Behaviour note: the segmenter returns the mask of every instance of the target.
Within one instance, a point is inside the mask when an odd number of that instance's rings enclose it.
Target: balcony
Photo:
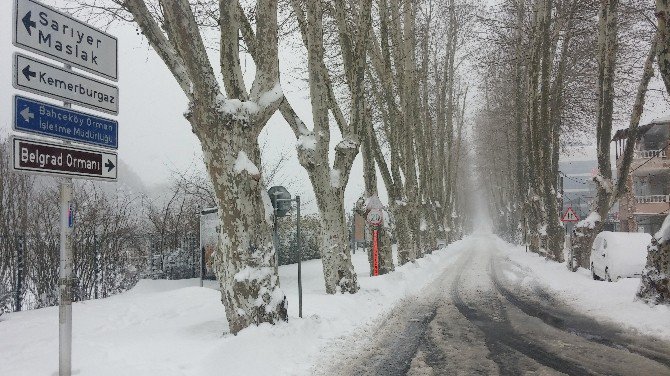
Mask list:
[[[670,202],[670,195],[650,195],[646,196],[636,196],[636,201],[638,204],[659,203],[666,203]]]
[[[634,153],[634,159],[641,159],[660,158],[665,159],[667,158],[667,154],[666,150],[635,150]]]
[[[631,164],[631,172],[635,175],[645,175],[657,173],[670,170],[670,160],[667,155],[668,153],[667,149],[634,150],[633,160]],[[617,167],[622,160],[621,158],[617,160]]]
[[[657,215],[661,213],[667,213],[668,209],[670,209],[670,195],[647,195],[645,196],[635,196],[635,203],[634,214],[641,215],[641,214],[652,215]]]

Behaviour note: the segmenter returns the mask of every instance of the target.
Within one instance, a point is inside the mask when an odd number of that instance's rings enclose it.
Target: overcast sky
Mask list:
[[[202,167],[200,144],[182,115],[187,106],[187,101],[176,82],[144,38],[138,34],[134,26],[126,23],[117,23],[106,30],[119,39],[119,78],[118,85],[120,89],[119,140],[119,158],[129,164],[147,186],[165,183],[173,170],[184,171]],[[301,194],[307,212],[315,212],[315,206],[311,187],[305,171],[298,163],[295,148],[295,137],[278,112],[270,121],[260,138],[265,163],[272,165],[285,153],[288,157],[273,184],[285,185],[293,194]],[[5,89],[0,91],[0,103],[4,110],[0,112],[0,134],[11,134],[12,98],[14,94],[36,97],[27,93],[21,93],[12,88],[12,54],[20,50],[12,46],[12,7],[15,0],[1,0],[0,5],[0,23],[5,28],[0,34],[0,46],[5,46],[5,52],[0,55],[0,81]],[[296,51],[284,46],[280,53],[282,75],[281,82],[285,94],[305,123],[311,123],[311,113],[307,95],[308,91],[304,78],[299,76],[296,70],[303,62],[303,58],[296,58]],[[346,207],[350,209],[363,190],[361,155],[355,162],[345,195]],[[657,101],[647,107],[643,122],[667,113],[667,103]],[[251,61],[246,61],[242,64],[247,67],[246,77],[250,83],[254,76]],[[380,198],[386,203],[386,192],[379,176]],[[334,146],[341,137],[335,127],[331,141]],[[61,5],[61,0],[44,0],[47,5]],[[45,98],[39,98],[45,102],[59,103]],[[93,113],[94,111],[78,108],[84,112]],[[21,53],[32,55],[26,50]]]

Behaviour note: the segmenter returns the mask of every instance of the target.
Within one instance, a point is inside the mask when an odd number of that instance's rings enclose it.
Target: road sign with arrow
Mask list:
[[[77,20],[66,14],[53,9],[33,0],[15,0],[14,29],[13,44],[18,47],[62,62],[115,81],[118,79],[118,64],[117,60],[118,50],[117,38]]]
[[[53,143],[18,137],[12,137],[13,155],[12,167],[15,172],[34,173],[67,177],[111,181],[116,181],[118,174],[118,165],[117,154],[110,152],[105,152]]]
[[[20,131],[103,147],[114,149],[118,149],[118,122],[116,121],[92,115],[20,96],[14,96],[14,129]]]
[[[14,88],[64,101],[112,114],[118,114],[119,106],[119,91],[117,87],[71,71],[63,68],[40,61],[21,54],[15,53],[13,76]]]

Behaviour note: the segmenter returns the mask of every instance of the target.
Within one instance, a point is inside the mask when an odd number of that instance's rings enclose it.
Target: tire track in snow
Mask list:
[[[629,351],[666,366],[670,368],[670,348],[661,349],[648,347],[638,341],[628,338],[619,330],[600,323],[595,320],[585,316],[579,316],[569,313],[554,303],[553,299],[547,300],[542,298],[550,295],[538,286],[534,286],[533,293],[537,294],[541,299],[546,301],[552,306],[548,308],[538,301],[521,294],[516,294],[503,285],[499,276],[500,267],[492,257],[491,262],[491,277],[496,290],[510,303],[527,315],[538,318],[544,323],[557,329],[580,337],[588,341],[615,349]],[[649,339],[652,344],[660,341]]]
[[[499,366],[501,375],[519,375],[527,371],[526,367],[520,366],[523,361],[519,354],[531,359],[540,364],[562,373],[573,375],[596,375],[582,366],[565,358],[554,354],[517,334],[509,320],[504,306],[496,294],[487,294],[489,299],[467,303],[462,298],[460,290],[465,272],[473,270],[472,264],[470,267],[462,268],[457,275],[452,291],[452,298],[459,312],[482,331],[485,337],[486,344],[490,352],[490,356]],[[481,307],[483,302],[493,306],[494,312],[487,314],[486,309],[491,307]],[[476,250],[479,259],[482,255],[481,250]],[[474,258],[474,252],[470,259]]]

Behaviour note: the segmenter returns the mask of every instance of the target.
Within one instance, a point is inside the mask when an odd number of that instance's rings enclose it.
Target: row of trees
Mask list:
[[[344,194],[355,158],[362,153],[366,191],[363,199],[377,196],[377,170],[389,194],[388,209],[396,224],[394,230],[401,264],[412,261],[435,248],[437,238],[456,238],[460,227],[454,214],[460,204],[455,186],[458,177],[468,85],[458,72],[471,31],[475,8],[467,0],[368,0],[356,1],[286,0],[279,6],[278,0],[228,1],[79,0],[85,9],[105,9],[106,15],[134,22],[179,84],[190,105],[186,117],[200,141],[215,203],[220,209],[221,233],[214,263],[231,332],[236,333],[253,323],[286,321],[286,299],[279,286],[271,234],[272,212],[262,172],[258,136],[274,113],[279,111],[297,137],[299,162],[307,171],[322,223],[319,241],[327,293],[355,293],[359,288],[351,260],[344,207]],[[298,56],[304,56],[305,75],[309,83],[311,118],[300,118],[283,94],[279,69],[280,36],[301,41]],[[255,64],[253,80],[246,80],[239,60],[246,53]],[[343,138],[335,147],[333,162],[329,161],[331,132],[336,126]],[[203,36],[215,32],[220,43],[212,45]],[[219,51],[218,60],[208,58],[210,46]]]
[[[646,93],[656,66],[665,83],[668,70],[664,63],[669,46],[666,34],[667,1],[657,1],[655,7],[647,1],[627,0],[603,0],[598,2],[578,0],[504,0],[495,9],[494,16],[485,22],[488,27],[484,41],[490,48],[484,50],[481,67],[484,76],[485,104],[477,119],[476,143],[480,163],[488,173],[486,186],[493,201],[494,212],[499,214],[498,227],[510,238],[528,237],[530,249],[557,261],[564,261],[563,227],[560,222],[559,155],[573,145],[584,145],[583,140],[596,138],[598,171],[594,178],[598,193],[591,214],[578,225],[571,251],[570,265],[588,267],[589,252],[595,235],[601,231],[610,209],[626,190],[626,182],[632,159],[636,133],[644,107]],[[629,139],[614,179],[610,153],[612,130],[614,122],[627,124]],[[660,270],[664,267],[651,259],[649,267]],[[504,140],[503,145],[497,144],[493,150],[492,139]]]

